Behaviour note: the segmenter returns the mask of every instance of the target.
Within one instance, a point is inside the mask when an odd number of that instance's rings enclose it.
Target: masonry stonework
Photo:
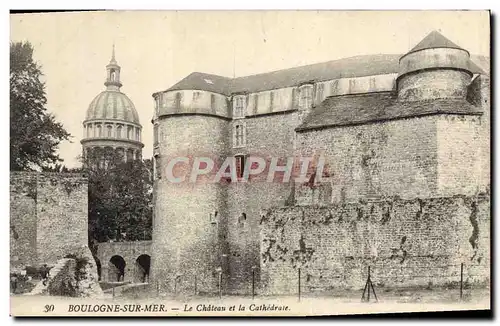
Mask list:
[[[88,221],[87,217],[88,201],[88,185],[87,180],[82,174],[60,173],[11,172],[10,180],[11,187],[10,191],[11,229],[11,266],[37,266],[43,264],[54,264],[68,253],[70,248],[88,246]]]
[[[487,273],[488,201],[478,194],[489,192],[490,179],[489,82],[488,74],[472,62],[469,53],[437,32],[432,32],[405,55],[360,56],[250,76],[233,78],[194,72],[166,90],[154,93],[155,109],[152,122],[155,127],[155,200],[152,248],[152,280],[161,286],[161,292],[192,291],[196,283],[200,292],[217,292],[219,283],[225,293],[250,294],[252,275],[267,293],[289,292],[296,276],[297,262],[308,263],[311,269],[305,276],[311,288],[329,286],[358,287],[368,260],[376,257],[389,267],[375,266],[376,273],[397,276],[396,270],[411,263],[405,278],[417,285],[417,275],[436,262],[452,265],[462,261],[484,281]],[[325,166],[322,175],[309,175],[307,182],[284,181],[279,174],[271,183],[267,179],[271,159],[278,159],[279,165],[284,165],[288,157],[297,160],[304,157],[324,158]],[[246,180],[209,182],[226,157],[253,157],[263,158],[268,165],[261,174]],[[188,181],[194,160],[202,156],[216,161],[213,171],[194,182]],[[166,176],[173,158],[189,158],[175,165],[174,176],[187,175],[186,182],[172,182]],[[456,273],[456,266],[433,275]],[[387,284],[403,283],[407,281],[389,280]]]
[[[165,136],[159,147],[156,158],[157,180],[155,184],[155,208],[153,236],[152,276],[151,280],[167,291],[173,291],[177,285],[180,291],[183,287],[194,287],[194,277],[198,276],[197,285],[198,290],[209,292],[216,290],[218,282],[217,268],[227,270],[227,265],[222,256],[226,251],[227,233],[226,235],[227,201],[226,187],[220,183],[206,183],[202,177],[195,183],[185,182],[173,183],[167,176],[167,165],[173,158],[184,157],[192,159],[196,157],[208,157],[221,163],[227,155],[227,121],[218,117],[189,115],[187,116],[173,116],[165,118],[160,122],[160,130]],[[181,176],[190,171],[191,165],[184,162],[176,165],[174,176]]]
[[[297,133],[297,148],[301,156],[323,155],[329,164],[327,169],[332,190],[332,197],[327,202],[353,201],[370,196],[391,196],[398,195],[404,198],[422,197],[434,195],[437,189],[437,142],[436,117],[423,117],[346,127],[342,127]]]
[[[122,258],[124,262],[124,273],[123,281],[136,283],[145,281],[145,275],[149,276],[151,255],[151,241],[127,241],[125,242],[106,242],[98,243],[97,248],[97,255],[100,265],[100,277],[101,281],[116,281],[115,271],[116,267],[112,264],[112,259],[114,256],[118,256]]]
[[[398,287],[440,285],[449,284],[460,281],[460,264],[465,263],[465,281],[471,283],[488,283],[490,258],[489,250],[490,212],[489,193],[476,196],[461,196],[406,200],[395,198],[374,202],[360,202],[319,207],[315,206],[276,208],[268,210],[261,217],[262,230],[261,265],[261,294],[294,294],[297,290],[299,267],[302,275],[301,283],[304,292],[327,291],[341,288],[362,289],[367,278],[367,267],[371,265],[372,279],[376,286]]]

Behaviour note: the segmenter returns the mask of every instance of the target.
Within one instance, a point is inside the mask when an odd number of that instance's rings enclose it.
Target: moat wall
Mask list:
[[[374,202],[362,202],[324,206],[299,206],[271,209],[261,216],[260,289],[261,294],[295,294],[298,290],[298,269],[301,269],[301,288],[304,293],[331,291],[338,289],[363,289],[367,276],[367,268],[371,266],[372,282],[378,287],[436,286],[457,283],[460,279],[460,265],[464,262],[464,282],[489,282],[490,212],[489,193],[473,196],[460,196],[407,200],[395,198]]]

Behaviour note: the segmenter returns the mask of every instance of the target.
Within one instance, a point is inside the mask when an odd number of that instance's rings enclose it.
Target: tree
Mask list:
[[[121,241],[150,240],[152,228],[152,165],[151,160],[135,160],[124,162],[121,156],[109,154],[98,157],[89,157],[84,163],[84,171],[89,179],[89,236],[91,240],[91,250],[93,246],[92,242]]]
[[[69,140],[70,134],[63,128],[62,124],[56,121],[54,115],[47,112],[46,102],[45,84],[39,78],[43,76],[40,66],[33,59],[33,46],[28,42],[10,43],[10,166],[11,170],[34,170],[47,167],[51,165],[62,161],[57,152],[58,145],[64,140]]]

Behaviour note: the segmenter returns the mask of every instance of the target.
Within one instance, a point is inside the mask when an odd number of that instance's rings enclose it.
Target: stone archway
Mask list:
[[[118,255],[113,255],[109,261],[108,266],[108,280],[112,282],[117,282],[122,281],[124,280],[125,272],[125,268],[126,264],[124,258]]]
[[[151,258],[150,256],[146,254],[142,254],[137,258],[135,262],[134,275],[134,283],[146,283],[149,281],[149,277]]]

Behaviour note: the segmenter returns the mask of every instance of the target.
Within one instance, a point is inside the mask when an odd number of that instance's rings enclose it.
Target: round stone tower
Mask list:
[[[125,94],[120,91],[122,84],[120,80],[120,67],[115,59],[114,45],[110,63],[106,67],[106,71],[107,75],[105,83],[106,89],[95,97],[90,104],[87,110],[86,117],[83,123],[83,138],[81,142],[83,149],[83,154],[84,158],[103,163],[102,157],[112,154],[118,154],[125,160],[141,159],[142,155],[142,149],[144,145],[141,141],[141,137],[142,127],[140,123],[138,114],[133,103]]]
[[[154,212],[151,275],[150,281],[162,292],[179,292],[194,293],[195,289],[200,292],[217,292],[219,277],[227,270],[226,253],[226,188],[222,183],[210,181],[214,173],[192,180],[190,172],[192,167],[207,168],[207,163],[199,163],[196,159],[209,158],[217,163],[225,159],[227,151],[226,141],[230,116],[228,112],[227,99],[220,81],[209,75],[194,73],[166,91],[153,94],[155,102],[155,114],[152,121],[154,128],[154,167],[155,171],[154,194]]]
[[[465,99],[467,92],[467,87],[471,80],[472,74],[469,67],[470,59],[469,52],[461,48],[446,38],[436,31],[433,31],[411,50],[400,58],[399,67],[399,74],[397,80],[398,99],[401,101],[414,101],[438,99],[442,98]]]

